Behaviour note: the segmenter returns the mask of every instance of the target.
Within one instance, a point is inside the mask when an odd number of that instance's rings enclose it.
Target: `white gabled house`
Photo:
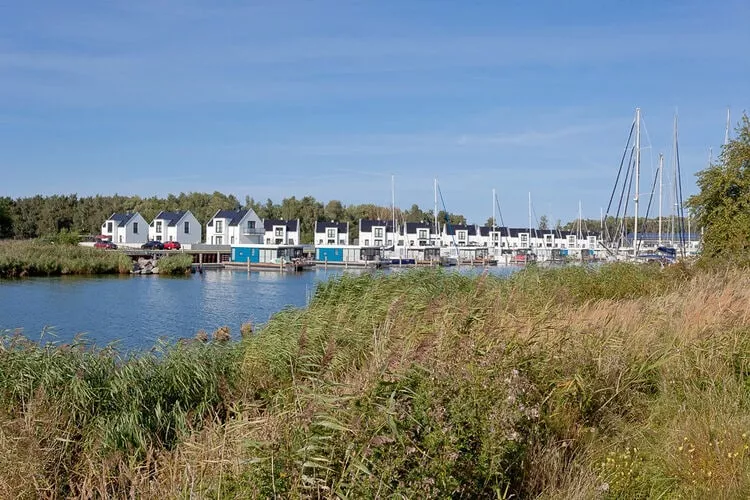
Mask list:
[[[349,245],[349,223],[347,222],[342,223],[333,221],[329,222],[323,221],[318,221],[315,228],[314,243],[316,246]]]
[[[179,242],[183,245],[188,245],[200,243],[202,228],[199,222],[193,214],[189,211],[179,211],[173,212],[161,211],[154,219],[151,223],[148,231],[149,239],[163,242],[170,241],[175,241]]]
[[[148,238],[148,222],[137,212],[135,213],[113,213],[104,223],[101,228],[101,234],[109,237],[112,242],[117,244],[126,246],[130,244],[137,246],[146,242]]]
[[[485,246],[489,248],[504,248],[508,246],[508,237],[509,235],[508,228],[499,226],[480,226],[478,236],[478,246]]]
[[[425,222],[407,222],[403,228],[399,236],[404,239],[399,239],[398,246],[413,247],[436,246],[440,246],[440,238],[434,231],[432,224]]]
[[[218,210],[206,225],[206,232],[205,243],[213,245],[258,244],[262,244],[265,233],[263,222],[253,209],[247,210]]]
[[[359,237],[358,241],[360,246],[374,246],[378,247],[387,246],[394,246],[396,239],[396,232],[394,231],[393,222],[389,221],[364,219],[359,219]]]
[[[445,224],[441,234],[442,246],[479,246],[480,240],[476,225],[450,224]]]
[[[264,220],[264,243],[276,245],[300,245],[300,230],[299,220],[289,220],[289,221],[274,219]]]

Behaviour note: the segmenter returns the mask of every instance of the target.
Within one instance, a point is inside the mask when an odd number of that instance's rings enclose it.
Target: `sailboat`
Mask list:
[[[611,259],[618,260],[637,257],[639,246],[639,222],[641,142],[641,108],[636,108],[635,115],[621,159],[615,183],[605,212],[603,216],[603,228],[602,241],[603,247]],[[632,241],[627,241],[627,220],[631,197],[634,208]]]

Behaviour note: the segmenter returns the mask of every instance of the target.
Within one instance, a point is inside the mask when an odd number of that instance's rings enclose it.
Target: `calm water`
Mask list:
[[[123,349],[147,349],[159,338],[174,340],[181,337],[192,337],[200,328],[209,332],[223,325],[229,325],[233,335],[238,335],[240,324],[249,321],[255,324],[264,323],[275,313],[289,306],[304,307],[318,283],[345,272],[370,272],[319,269],[297,274],[287,274],[275,272],[250,272],[234,270],[214,270],[181,278],[153,276],[35,278],[11,281],[0,281],[0,330],[21,328],[28,337],[38,339],[43,330],[45,339],[68,343],[77,333],[85,333],[89,340],[101,345],[116,341]],[[507,275],[516,268],[497,267],[490,272]],[[458,272],[482,272],[463,269]]]

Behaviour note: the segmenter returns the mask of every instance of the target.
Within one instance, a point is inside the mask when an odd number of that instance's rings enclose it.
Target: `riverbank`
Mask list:
[[[35,240],[13,241],[0,241],[0,278],[13,278],[39,276],[118,274],[127,274],[133,270],[133,262],[131,258],[119,252],[78,246],[52,243]],[[190,271],[192,259],[184,254],[159,259],[160,272],[164,274],[184,274]]]
[[[18,338],[6,338],[0,351],[0,497],[51,495],[248,497],[291,496],[421,497],[515,495],[522,498],[663,497],[738,497],[750,487],[750,395],[746,387],[750,373],[750,273],[614,265],[595,270],[573,268],[545,271],[531,268],[506,279],[465,276],[428,269],[384,276],[345,276],[319,286],[308,308],[280,312],[261,330],[237,342],[192,342],[135,358],[120,359],[114,352],[78,346],[41,347]]]

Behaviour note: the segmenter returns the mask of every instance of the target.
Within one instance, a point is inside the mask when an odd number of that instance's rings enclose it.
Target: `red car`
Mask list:
[[[175,241],[167,241],[166,243],[165,241],[163,246],[164,250],[178,250],[181,248],[181,244],[179,242]]]
[[[107,249],[117,249],[117,245],[110,241],[98,241],[94,243],[94,247],[96,248]]]

